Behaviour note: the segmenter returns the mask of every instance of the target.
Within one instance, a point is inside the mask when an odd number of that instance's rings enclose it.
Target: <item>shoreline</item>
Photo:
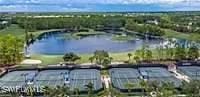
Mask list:
[[[59,62],[64,62],[62,58],[64,55],[55,55],[39,54],[32,54],[31,57],[31,59],[41,60],[42,62],[41,66],[42,65],[53,65],[61,63]],[[113,62],[123,62],[128,60],[128,55],[126,54],[131,53],[134,55],[135,50],[131,50],[133,51],[120,52],[114,53],[109,53],[112,58],[113,58]],[[94,56],[93,55],[93,53],[90,53],[86,54],[76,54],[78,55],[82,58],[76,62],[79,64],[86,63],[90,63],[89,58],[90,57]]]

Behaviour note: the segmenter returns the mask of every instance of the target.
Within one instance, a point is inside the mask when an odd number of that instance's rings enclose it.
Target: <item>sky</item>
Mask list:
[[[133,12],[142,11],[190,11],[200,11],[200,0],[0,0],[0,12],[120,12],[135,11]]]

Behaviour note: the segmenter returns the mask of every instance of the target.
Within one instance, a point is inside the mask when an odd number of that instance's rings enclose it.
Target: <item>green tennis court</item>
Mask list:
[[[140,77],[141,77],[137,69],[129,68],[113,68],[109,70],[109,73],[111,77],[111,81],[113,86],[118,89],[122,91],[128,90],[127,89],[126,84],[131,83],[135,84],[135,87],[133,88],[139,88],[139,82],[141,81]]]
[[[172,83],[177,87],[179,87],[181,85],[182,81],[176,78],[175,77],[172,73],[169,72],[166,68],[158,67],[142,67],[140,68],[139,69],[139,70],[144,79],[145,79],[152,82],[154,81],[160,83],[158,84],[162,85],[162,83],[168,83],[166,82],[171,83]]]
[[[70,87],[72,90],[78,88],[80,92],[81,91],[86,91],[87,89],[86,85],[88,85],[90,83],[94,84],[93,85],[93,89],[96,91],[101,90],[99,89],[103,88],[101,80],[100,71],[95,69],[78,69],[76,70],[72,70],[70,74]]]
[[[69,70],[45,70],[40,72],[39,72],[37,76],[35,77],[34,81],[34,85],[37,86],[51,86],[49,87],[64,86],[62,85],[66,84],[67,80],[69,76]]]
[[[37,73],[37,71],[33,70],[29,70],[31,71],[13,71],[9,72],[2,77],[0,79],[0,86],[3,87],[22,87],[26,85],[27,83],[28,82],[33,81],[33,80]]]
[[[195,80],[200,80],[200,66],[179,66],[178,69],[179,71],[189,77],[190,79]]]
[[[20,89],[24,89],[31,86],[35,88],[39,88],[40,90],[37,92],[41,92],[42,88],[46,86],[50,87],[65,86],[69,87],[72,91],[78,88],[80,92],[83,91],[87,91],[87,89],[86,85],[91,82],[93,85],[94,92],[95,91],[97,91],[103,88],[103,86],[101,80],[100,71],[96,69],[76,69],[72,70],[64,69],[60,69],[58,70],[40,70],[42,71],[34,70],[27,70],[11,71],[7,73],[0,78],[0,88],[9,88],[9,90],[13,89],[16,91],[18,91]]]

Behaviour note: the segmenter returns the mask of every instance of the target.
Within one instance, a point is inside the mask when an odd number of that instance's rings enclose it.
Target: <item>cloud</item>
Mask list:
[[[73,4],[74,3],[91,4],[174,4],[181,3],[185,2],[183,3],[194,2],[200,2],[200,0],[57,0],[59,1],[51,0],[0,0],[1,3],[14,3],[12,4],[17,3],[40,3],[55,4],[61,4],[66,3],[64,4],[71,3]]]
[[[0,0],[0,11],[108,11],[106,10],[113,11],[111,10],[116,11],[147,11],[152,10],[150,11],[158,10],[162,11],[169,10],[200,10],[200,0]]]

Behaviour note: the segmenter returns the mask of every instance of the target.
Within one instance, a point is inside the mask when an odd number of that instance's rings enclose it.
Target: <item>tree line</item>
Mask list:
[[[19,38],[15,37],[15,36],[8,35],[6,36],[0,37],[0,66],[14,65],[20,62],[21,62],[21,61],[23,57],[23,41]]]
[[[167,44],[168,45],[162,46],[160,46],[155,49],[150,49],[148,45],[143,45],[142,48],[141,48],[137,50],[133,53],[129,53],[127,54],[128,60],[123,62],[127,63],[131,63],[133,62],[132,59],[137,63],[140,62],[150,62],[150,63],[155,60],[161,61],[164,60],[168,61],[173,60],[177,61],[186,60],[194,60],[198,59],[200,55],[199,50],[199,49],[196,45],[192,45],[188,48],[182,47],[181,45],[177,44],[173,48],[171,45],[173,41],[172,41]],[[105,67],[109,65],[113,60],[112,56],[109,55],[109,52],[102,50],[97,50],[92,54],[94,55],[88,58],[90,59],[88,59],[91,63],[92,64],[96,64],[101,65]],[[82,58],[78,56],[78,55],[72,52],[68,52],[70,53],[66,53],[63,57],[63,60],[67,63],[74,63]]]
[[[142,89],[143,87],[142,93],[142,97],[145,95],[145,96],[150,97],[178,97],[178,95],[186,95],[183,97],[198,97],[200,96],[200,92],[199,90],[200,86],[199,82],[200,82],[199,80],[193,80],[188,83],[188,82],[183,81],[181,85],[178,87],[176,87],[173,83],[167,82],[163,82],[161,83],[157,81],[146,81],[142,80],[139,82],[139,86],[140,85]],[[124,85],[128,90],[128,94],[126,95],[122,94],[122,97],[132,96],[133,95],[133,91],[131,91],[135,88],[137,88],[136,85],[137,87],[136,83],[128,82],[129,83],[125,83]]]
[[[114,28],[118,28],[123,27],[125,22],[124,17],[120,17],[114,16],[113,17],[109,16],[109,17],[100,16],[96,15],[98,16],[84,17],[57,17],[45,18],[41,18],[27,17],[29,18],[23,17],[19,17],[14,19],[13,22],[18,24],[23,28],[27,27],[30,31],[38,30],[55,29],[71,29],[73,30],[78,29],[89,28],[97,30],[101,28],[105,28],[103,29],[110,27]]]
[[[53,29],[66,29],[72,31],[78,31],[82,30],[84,31],[88,29],[93,29],[97,31],[116,30],[122,30],[122,28],[127,28],[125,29],[145,34],[160,36],[164,35],[164,33],[159,27],[152,25],[138,25],[140,24],[139,20],[135,20],[139,17],[134,17],[116,16],[110,16],[96,15],[92,15],[88,17],[87,16],[77,17],[79,16],[73,17],[59,17],[43,18],[25,17],[15,17],[17,18],[13,19],[13,23],[20,25],[20,27],[28,29],[30,31],[42,30]]]

